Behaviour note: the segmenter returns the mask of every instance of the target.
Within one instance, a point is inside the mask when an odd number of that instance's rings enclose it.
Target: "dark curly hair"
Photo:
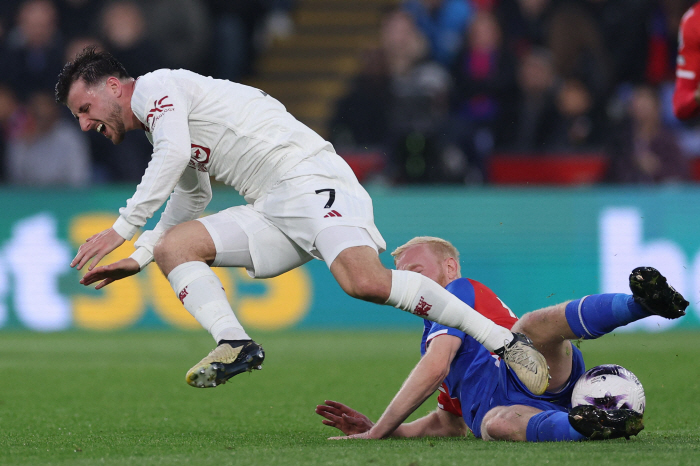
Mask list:
[[[99,50],[94,46],[88,46],[77,55],[74,60],[65,64],[58,77],[57,83],[55,87],[55,99],[58,104],[66,104],[69,91],[73,83],[81,79],[89,86],[94,85],[106,77],[113,76],[123,79],[130,78],[130,76],[122,64],[113,57],[109,52]]]

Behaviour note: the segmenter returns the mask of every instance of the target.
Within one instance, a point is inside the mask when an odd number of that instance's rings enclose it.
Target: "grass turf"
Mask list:
[[[588,366],[611,362],[622,364],[637,374],[645,386],[647,399],[646,428],[636,439],[596,442],[537,444],[490,442],[473,439],[394,439],[382,441],[327,442],[326,438],[340,432],[322,425],[313,408],[327,398],[345,402],[376,420],[418,358],[418,332],[311,332],[255,335],[268,352],[263,371],[238,376],[221,388],[197,390],[184,384],[185,371],[212,348],[211,338],[201,333],[93,333],[73,332],[57,334],[0,333],[0,464],[101,464],[168,465],[189,463],[259,465],[439,465],[568,464],[667,465],[700,463],[700,393],[697,358],[700,348],[696,333],[640,334],[615,334],[581,345]],[[422,416],[434,408],[436,402],[431,398],[413,417]]]

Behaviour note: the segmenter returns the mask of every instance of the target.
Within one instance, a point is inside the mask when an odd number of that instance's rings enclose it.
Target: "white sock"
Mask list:
[[[230,340],[246,340],[250,338],[237,319],[229,303],[224,290],[220,281],[208,265],[203,262],[194,261],[181,264],[173,269],[168,276],[171,285],[185,307],[195,318],[214,338],[218,342],[223,339]]]
[[[473,337],[491,352],[502,347],[513,339],[511,331],[495,323],[482,315],[432,280],[414,272],[399,270],[392,270],[392,286],[390,296],[386,303],[403,310],[440,324],[458,329]]]

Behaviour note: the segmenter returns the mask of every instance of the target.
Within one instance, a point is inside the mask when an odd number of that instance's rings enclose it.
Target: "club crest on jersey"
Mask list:
[[[428,312],[432,307],[432,305],[427,303],[422,295],[419,301],[419,302],[413,312],[413,314],[420,316],[428,316]]]
[[[165,103],[165,100],[169,98],[167,95],[163,97],[154,101],[153,107],[147,115],[146,120],[146,126],[150,127],[153,131],[155,128],[156,122],[166,113],[174,110],[173,104]]]
[[[207,164],[209,163],[210,157],[210,149],[200,145],[195,144],[191,144],[191,158],[188,164],[189,167],[197,169],[199,171],[208,172]]]

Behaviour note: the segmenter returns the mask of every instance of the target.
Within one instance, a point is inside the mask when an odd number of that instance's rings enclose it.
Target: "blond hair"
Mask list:
[[[396,248],[391,254],[394,258],[395,264],[401,254],[402,254],[409,248],[416,245],[427,244],[432,252],[442,261],[453,257],[457,263],[457,272],[460,277],[460,266],[459,251],[448,241],[441,238],[429,236],[420,236],[413,238],[404,244]]]

